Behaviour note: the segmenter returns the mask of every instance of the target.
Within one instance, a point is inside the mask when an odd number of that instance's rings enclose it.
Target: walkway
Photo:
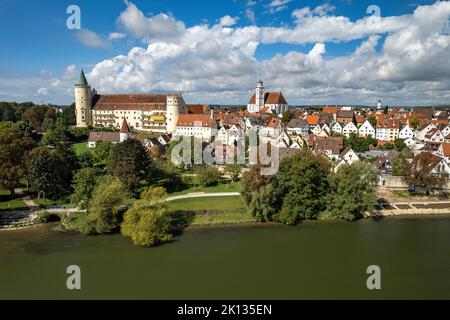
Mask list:
[[[166,200],[167,201],[172,201],[176,200],[193,198],[214,197],[221,197],[234,196],[238,196],[241,194],[238,192],[218,192],[210,193],[202,192],[199,192],[195,193],[191,193],[173,196],[169,196]]]

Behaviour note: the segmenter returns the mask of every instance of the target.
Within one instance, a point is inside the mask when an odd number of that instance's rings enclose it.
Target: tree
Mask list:
[[[73,189],[74,191],[72,199],[81,209],[86,209],[88,204],[92,197],[92,193],[96,184],[96,180],[101,174],[101,170],[97,168],[90,168],[88,167],[80,169],[74,176],[73,183]]]
[[[88,211],[88,215],[86,220],[80,227],[80,231],[87,234],[97,234],[110,233],[117,229],[119,225],[119,210],[124,201],[125,188],[122,182],[116,177],[106,175],[97,179],[97,183],[92,193],[92,197],[89,204]]]
[[[370,150],[370,146],[372,145],[376,145],[378,141],[371,136],[365,137],[359,137],[354,133],[352,133],[348,138],[344,137],[344,147],[348,147],[352,148],[355,152],[365,152]]]
[[[242,171],[242,166],[238,164],[231,164],[226,166],[225,171],[230,177],[232,181],[237,181]]]
[[[80,168],[86,168],[91,167],[93,166],[94,160],[92,154],[89,152],[84,152],[77,156],[78,158],[78,164]]]
[[[394,141],[395,149],[400,152],[401,152],[407,147],[404,141],[404,139],[397,139]]]
[[[389,111],[389,107],[387,106],[385,106],[384,110],[384,114],[388,114]]]
[[[330,187],[330,191],[327,197],[327,210],[320,216],[325,217],[329,217],[351,221],[362,217],[365,211],[373,212],[375,202],[377,198],[377,184],[379,179],[377,169],[372,165],[359,161],[349,165],[347,164],[342,166],[337,173],[331,173],[328,178]]]
[[[414,117],[411,121],[411,127],[414,127],[412,128],[417,129],[419,127],[420,123],[420,119],[416,117]]]
[[[377,122],[377,120],[375,116],[370,116],[368,119],[369,123],[374,127],[372,128],[376,128]]]
[[[262,187],[258,190],[256,192],[251,199],[250,203],[248,206],[248,211],[256,220],[261,222],[268,221],[272,221],[272,216],[276,213],[275,208],[275,201],[276,203],[275,195],[273,191],[272,186],[269,184]]]
[[[63,108],[61,113],[62,114],[58,115],[58,119],[61,118],[66,126],[76,125],[75,107],[75,103],[73,103],[68,107]]]
[[[124,219],[121,225],[121,232],[123,236],[130,237],[133,243],[137,245],[151,247],[165,242],[172,241],[173,238],[170,232],[171,226],[171,216],[164,202],[167,196],[165,189],[161,187],[150,187],[141,193],[141,199],[135,202],[131,208],[124,214]]]
[[[401,153],[393,160],[392,167],[392,175],[395,176],[404,176],[406,173],[406,168],[409,164],[407,160],[407,159],[403,153]]]
[[[283,113],[282,118],[282,123],[288,123],[292,120],[293,116],[294,116],[292,111],[291,110],[287,110],[287,111]]]
[[[241,189],[242,187],[241,193],[243,197],[246,204],[249,205],[253,197],[259,189],[266,185],[270,180],[269,176],[261,175],[261,171],[262,165],[254,165],[247,171],[243,172],[241,179]]]
[[[272,181],[272,186],[276,196],[277,201],[275,209],[277,213],[273,216],[274,220],[280,222],[288,224],[293,224],[302,219],[314,219],[317,215],[325,209],[325,198],[328,192],[328,185],[327,176],[330,169],[329,161],[324,158],[315,156],[309,152],[304,151],[285,158],[281,161],[278,172]]]
[[[152,164],[150,158],[142,144],[138,141],[130,139],[115,145],[113,149],[112,148],[111,160],[108,166],[109,172],[120,179],[128,190],[135,191],[138,187],[141,180],[150,178]]]
[[[72,168],[66,158],[60,154],[57,150],[53,150],[47,147],[36,147],[27,154],[26,168],[27,174],[31,189],[38,193],[38,197],[41,195],[48,196],[52,198],[59,198],[60,196],[69,192],[71,188],[72,172]]]
[[[217,185],[221,176],[221,174],[218,169],[217,170],[214,166],[208,165],[201,165],[194,167],[195,180],[197,185],[201,186],[206,187],[214,185]]]
[[[22,131],[17,128],[11,127],[9,128],[0,128],[0,185],[8,189],[14,195],[14,188],[19,185],[19,179],[25,174],[25,165],[26,153],[32,149],[34,145],[34,141],[30,138]]]
[[[43,106],[33,106],[26,109],[22,116],[24,120],[28,122],[31,128],[37,131],[42,131],[42,124],[45,118],[51,118],[51,114],[46,112],[49,110],[49,107]]]
[[[445,185],[446,179],[446,175],[442,174],[433,173],[432,171],[438,164],[441,160],[441,158],[435,155],[430,152],[422,152],[417,155],[413,157],[411,162],[405,167],[404,172],[404,180],[409,186],[413,186],[419,191],[428,191],[434,188],[440,188]]]
[[[98,141],[95,148],[93,152],[94,158],[98,163],[108,163],[110,160],[112,152],[113,146],[114,145],[110,142],[102,141]]]

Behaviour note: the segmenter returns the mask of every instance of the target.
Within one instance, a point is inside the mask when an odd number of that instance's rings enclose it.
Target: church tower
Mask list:
[[[86,127],[92,124],[92,91],[90,86],[87,81],[83,70],[81,70],[79,82],[75,86],[75,102],[76,124],[77,127]]]
[[[381,110],[382,109],[382,105],[381,98],[379,98],[377,104],[377,110]]]
[[[264,90],[263,81],[261,80],[259,80],[257,84],[255,96],[255,106],[256,112],[260,112],[264,107]]]
[[[167,99],[166,120],[166,129],[168,133],[172,133],[176,131],[178,119],[179,119],[179,114],[187,113],[186,105],[183,98],[181,94],[170,94],[165,98]]]

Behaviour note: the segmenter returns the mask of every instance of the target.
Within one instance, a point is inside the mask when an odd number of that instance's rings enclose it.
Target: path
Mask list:
[[[191,193],[173,196],[169,196],[166,200],[167,201],[172,201],[176,200],[193,198],[212,197],[219,197],[234,196],[238,196],[241,194],[238,192],[215,192],[211,193],[201,192],[197,192],[195,193]]]
[[[399,206],[406,206],[416,210],[416,205],[423,206],[430,206],[441,205],[446,208],[450,208],[450,200],[424,200],[420,201],[399,201],[391,202],[387,201],[379,204],[384,207],[387,206],[391,206],[395,208],[396,209],[400,209]]]

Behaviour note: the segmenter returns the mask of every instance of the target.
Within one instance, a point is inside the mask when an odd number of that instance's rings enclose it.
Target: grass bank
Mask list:
[[[9,190],[4,189],[0,189],[0,212],[3,211],[9,211],[24,210],[26,207],[22,200],[21,200],[14,195],[11,195]]]

